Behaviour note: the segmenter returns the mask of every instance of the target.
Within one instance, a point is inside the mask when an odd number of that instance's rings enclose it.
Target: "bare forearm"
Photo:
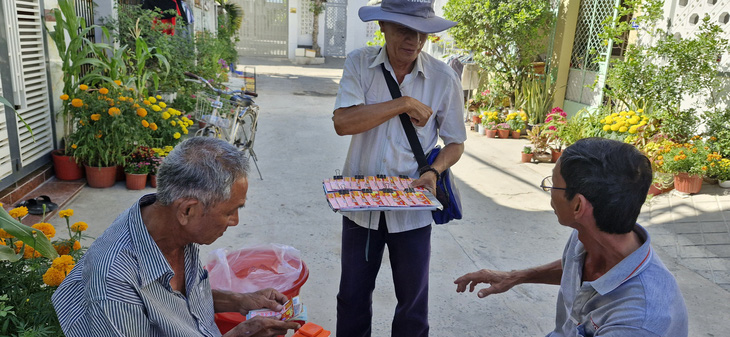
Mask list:
[[[529,283],[549,284],[556,285],[560,285],[563,270],[561,260],[557,260],[547,264],[527,269],[509,272],[515,277],[516,284]]]
[[[359,105],[335,110],[333,118],[335,129],[338,135],[352,135],[361,133],[369,130],[406,111],[405,96],[398,99],[375,104]]]
[[[431,165],[435,169],[440,173],[443,172],[455,164],[460,158],[464,151],[464,143],[452,143],[445,146],[439,153],[437,157]]]

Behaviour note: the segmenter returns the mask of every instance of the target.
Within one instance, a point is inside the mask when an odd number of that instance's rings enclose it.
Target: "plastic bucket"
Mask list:
[[[254,268],[273,268],[273,266],[278,260],[274,252],[269,250],[259,250],[255,259],[237,260],[235,264],[230,267],[238,277],[245,279],[249,273]],[[226,333],[242,322],[246,320],[245,316],[234,312],[228,312],[224,313],[215,313],[215,322],[222,334]],[[307,280],[309,275],[309,271],[304,261],[295,261],[287,260],[289,264],[301,262],[302,267],[298,278],[286,289],[280,292],[290,299],[298,295],[301,287]],[[207,270],[211,270],[215,263],[206,266]]]

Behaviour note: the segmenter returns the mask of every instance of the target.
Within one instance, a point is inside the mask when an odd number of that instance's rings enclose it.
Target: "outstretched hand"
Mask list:
[[[460,293],[465,291],[467,286],[469,286],[469,292],[473,292],[478,284],[483,283],[491,285],[489,287],[479,290],[477,294],[480,299],[490,295],[506,292],[517,284],[511,272],[495,271],[487,269],[483,269],[478,271],[466,274],[456,279],[454,283],[458,285],[456,291]]]
[[[224,335],[224,337],[271,337],[280,335],[284,335],[291,329],[298,329],[300,325],[294,322],[289,322],[260,316],[256,316],[239,324],[233,329]]]

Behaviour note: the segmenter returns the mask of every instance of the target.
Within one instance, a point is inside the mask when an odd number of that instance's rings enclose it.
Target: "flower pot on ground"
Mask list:
[[[521,162],[526,163],[528,163],[532,161],[533,155],[532,153],[521,153]]]
[[[107,188],[112,186],[116,183],[117,166],[98,167],[94,167],[85,165],[85,171],[87,180],[87,184],[91,187],[98,188]]]
[[[504,139],[510,138],[510,132],[509,125],[505,123],[501,123],[497,125],[497,134],[499,138]]]
[[[536,161],[541,162],[551,162],[551,157],[552,159],[551,153],[547,152],[533,152],[533,157]]]
[[[144,173],[145,174],[125,173],[126,181],[125,179],[126,188],[130,190],[140,190],[146,187],[147,178],[148,174]]]
[[[561,155],[562,155],[562,150],[551,149],[551,162],[556,163]]]
[[[77,180],[83,178],[84,174],[84,170],[82,166],[76,162],[74,157],[65,155],[63,150],[58,149],[51,152],[54,169],[56,177],[60,180]]]
[[[727,180],[723,181],[719,181],[719,183],[718,183],[720,187],[725,188],[730,188],[730,180]]]
[[[491,129],[487,129],[485,132],[486,136],[489,138],[496,138],[497,134],[497,130]]]
[[[517,111],[511,113],[507,115],[506,119],[506,123],[508,124],[511,131],[511,137],[514,139],[519,139],[521,132],[526,126],[527,116],[524,111]]]
[[[674,175],[674,186],[676,190],[683,193],[694,194],[699,193],[702,186],[703,180],[701,175],[693,175],[683,172]]]
[[[478,132],[480,135],[484,135],[486,134],[486,130],[485,126],[481,124],[477,124],[477,128]]]
[[[157,187],[157,183],[156,174],[151,174],[153,175],[149,175],[150,179],[150,185],[152,188],[156,188]]]
[[[476,124],[480,124],[481,122],[481,117],[479,115],[476,115],[472,116],[472,121]]]
[[[519,139],[521,134],[521,130],[517,130],[515,131],[511,131],[511,138],[515,139]]]

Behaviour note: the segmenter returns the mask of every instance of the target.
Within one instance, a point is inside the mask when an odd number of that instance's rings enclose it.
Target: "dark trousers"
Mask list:
[[[400,233],[388,233],[384,214],[382,214],[376,229],[367,229],[359,226],[347,218],[343,216],[342,251],[341,264],[342,269],[339,292],[337,296],[337,337],[371,337],[372,303],[372,296],[377,275],[380,268],[385,246],[387,244],[391,264],[397,303],[393,320],[391,333],[393,337],[427,337],[429,332],[428,317],[428,291],[431,226]],[[366,262],[366,245],[368,241],[368,233],[370,231],[368,255]]]

